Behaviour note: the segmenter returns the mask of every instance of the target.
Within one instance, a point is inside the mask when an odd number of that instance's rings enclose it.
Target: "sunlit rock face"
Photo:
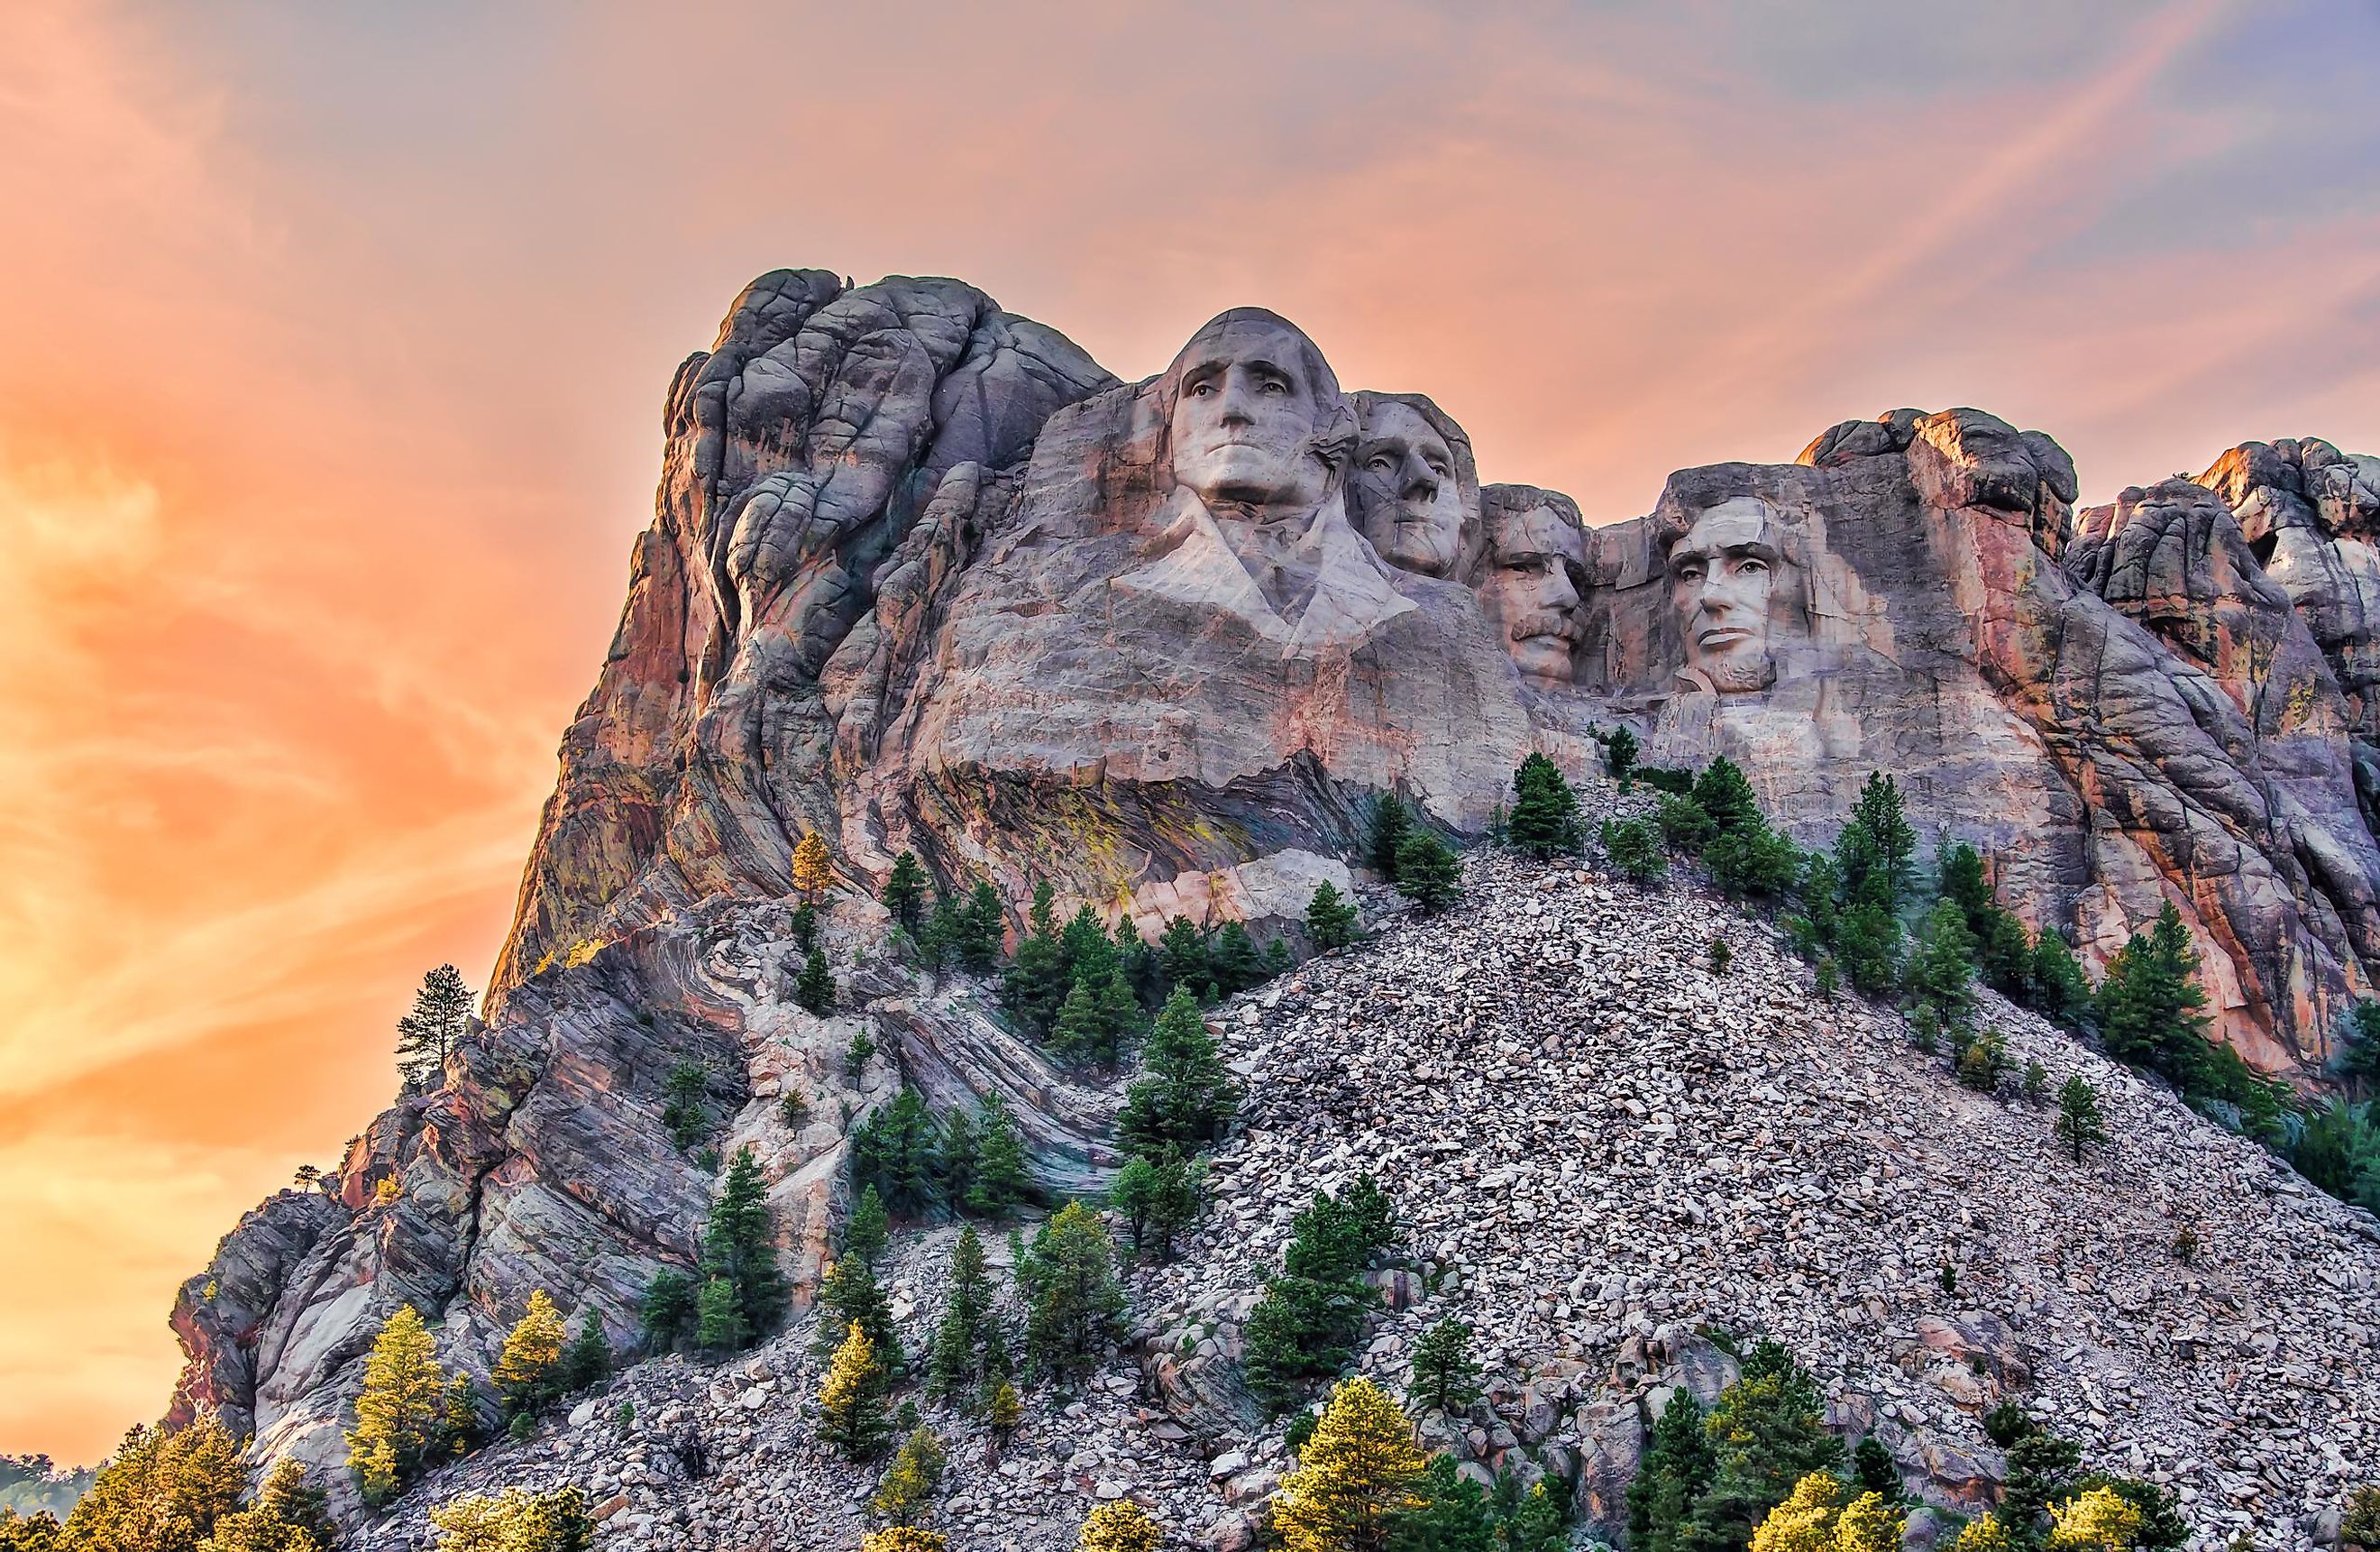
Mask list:
[[[843,1206],[850,1130],[911,1082],[941,1108],[1005,1101],[1051,1191],[1095,1191],[1110,1177],[1115,1085],[1060,1070],[965,981],[929,985],[883,962],[882,880],[906,849],[948,890],[987,877],[1013,909],[1046,879],[1061,898],[1153,932],[1173,914],[1293,930],[1317,882],[1342,887],[1372,801],[1394,791],[1448,832],[1484,835],[1532,749],[1593,782],[1598,733],[1629,725],[1658,764],[1733,758],[1796,837],[1828,840],[1871,771],[1893,774],[1919,826],[1976,843],[2011,906],[2101,960],[2171,900],[2195,936],[2223,1034],[2273,1070],[2314,1062],[2380,957],[2379,860],[2367,817],[2380,798],[2379,464],[2313,441],[2241,445],[2197,483],[2170,481],[2077,516],[2075,470],[2053,440],[1969,409],[1897,412],[1827,431],[1791,465],[1718,464],[1674,474],[1644,516],[1592,527],[1560,492],[1480,482],[1463,428],[1422,395],[1344,390],[1317,342],[1278,314],[1240,308],[1196,329],[1164,373],[1123,384],[1061,336],[955,281],[783,271],[756,281],[669,387],[655,519],[632,550],[626,608],[594,689],[571,724],[485,1014],[432,1092],[409,1095],[358,1137],[329,1195],[277,1199],[236,1228],[174,1312],[189,1359],[177,1406],[214,1405],[254,1424],[262,1452],[315,1460],[345,1493],[340,1433],[372,1333],[401,1301],[438,1315],[444,1359],[483,1375],[530,1289],[545,1287],[627,1341],[638,1292],[661,1266],[687,1266],[714,1178],[662,1122],[669,1072],[690,1061],[708,1074],[709,1146],[752,1145],[770,1183],[788,1271],[814,1275]],[[821,1019],[796,1007],[792,850],[807,832],[825,837],[842,883],[821,904],[844,1008]],[[845,1062],[862,1031],[879,1054]]]

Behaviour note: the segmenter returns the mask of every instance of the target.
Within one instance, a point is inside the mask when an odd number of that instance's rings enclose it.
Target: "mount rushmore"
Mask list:
[[[758,1146],[795,1268],[814,1272],[830,1237],[850,1126],[910,1082],[937,1105],[1008,1097],[1046,1183],[1095,1186],[1112,1105],[982,1013],[868,980],[881,882],[906,849],[946,888],[987,878],[1014,910],[1039,881],[1109,918],[1294,921],[1321,880],[1344,886],[1374,798],[1395,792],[1448,832],[1486,833],[1532,750],[1583,776],[1621,726],[1661,765],[1735,760],[1779,826],[1804,843],[1830,837],[1871,771],[1896,776],[1914,819],[1978,847],[2010,906],[2102,961],[2171,901],[2195,939],[2219,1033],[2269,1072],[2311,1072],[2380,965],[2380,662],[2367,614],[2380,604],[2380,461],[2312,440],[2240,444],[2195,481],[2172,477],[2078,512],[2075,469],[2054,441],[1972,409],[1898,410],[1825,430],[1790,464],[1725,463],[1675,473],[1644,516],[1596,527],[1560,492],[1482,481],[1463,427],[1422,394],[1344,390],[1315,340],[1276,313],[1235,308],[1198,328],[1164,373],[1122,384],[1065,338],[956,281],[778,271],[756,280],[669,387],[656,518],[635,544],[626,606],[595,688],[572,721],[480,1031],[353,1143],[328,1192],[285,1192],[249,1216],[175,1306],[188,1361],[174,1413],[212,1405],[272,1456],[296,1454],[339,1478],[341,1416],[375,1330],[399,1301],[445,1313],[440,1347],[482,1371],[532,1288],[571,1288],[625,1346],[654,1265],[690,1263],[712,1185],[658,1121],[664,1075],[691,1059],[713,1073],[731,1146]],[[815,1020],[785,996],[795,847],[817,833],[843,885],[826,919],[865,1011]],[[891,1054],[845,1072],[843,1051],[863,1019]],[[771,1096],[799,1084],[813,1101],[802,1123],[781,1122]]]

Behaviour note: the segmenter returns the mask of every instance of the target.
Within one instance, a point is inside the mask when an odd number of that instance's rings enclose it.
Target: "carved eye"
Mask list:
[[[1367,460],[1366,467],[1368,470],[1380,473],[1393,472],[1394,459],[1384,454],[1377,454]]]
[[[1269,396],[1275,397],[1285,397],[1289,391],[1289,385],[1286,380],[1276,375],[1268,374],[1260,379],[1260,391]]]
[[[1739,562],[1737,568],[1739,574],[1755,575],[1767,572],[1769,568],[1768,564],[1765,561],[1755,557],[1745,557]]]
[[[1203,398],[1212,397],[1215,391],[1215,385],[1210,378],[1192,384],[1187,390],[1191,397]]]
[[[1428,467],[1434,474],[1443,479],[1450,475],[1450,466],[1442,460],[1434,458],[1426,460]]]
[[[1703,568],[1698,565],[1686,565],[1679,568],[1676,573],[1677,578],[1681,582],[1689,583],[1699,582],[1703,577]]]

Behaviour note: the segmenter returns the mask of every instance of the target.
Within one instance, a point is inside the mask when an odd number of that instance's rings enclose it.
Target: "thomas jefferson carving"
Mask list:
[[[1441,578],[1456,575],[1477,543],[1477,489],[1467,436],[1423,396],[1361,393],[1354,397],[1361,424],[1350,489],[1352,517],[1384,561],[1404,571]]]

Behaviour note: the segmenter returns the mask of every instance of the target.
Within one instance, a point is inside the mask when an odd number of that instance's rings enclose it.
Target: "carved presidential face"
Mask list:
[[[1553,682],[1570,682],[1575,672],[1573,654],[1585,627],[1576,577],[1584,568],[1584,539],[1575,524],[1549,507],[1538,506],[1491,519],[1488,529],[1489,552],[1480,593],[1488,617],[1499,628],[1515,665],[1527,676]]]
[[[1688,532],[1672,545],[1669,557],[1670,598],[1683,642],[1686,664],[1722,694],[1765,689],[1775,678],[1768,636],[1771,608],[1783,561],[1769,510],[1759,499],[1741,495],[1702,511]]]
[[[1310,507],[1319,502],[1330,481],[1330,466],[1316,453],[1315,438],[1337,399],[1336,384],[1322,382],[1318,353],[1294,326],[1269,315],[1226,313],[1196,334],[1173,364],[1175,394],[1170,426],[1173,476],[1210,505]]]
[[[1362,428],[1354,473],[1354,495],[1364,533],[1382,557],[1395,567],[1431,576],[1446,576],[1453,568],[1460,552],[1464,514],[1453,450],[1421,411],[1410,404],[1385,400],[1373,403]]]

